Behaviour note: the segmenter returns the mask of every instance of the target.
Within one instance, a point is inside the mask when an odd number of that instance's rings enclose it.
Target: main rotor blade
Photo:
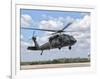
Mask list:
[[[35,30],[46,31],[53,32],[57,32],[59,30],[54,30],[42,29],[30,28],[20,27],[23,29],[31,30]]]
[[[72,22],[71,22],[67,24],[62,30],[66,29],[66,28],[72,24]]]
[[[66,31],[60,31],[62,32],[58,31],[54,33],[51,33],[51,35],[54,35],[58,33],[68,32]]]

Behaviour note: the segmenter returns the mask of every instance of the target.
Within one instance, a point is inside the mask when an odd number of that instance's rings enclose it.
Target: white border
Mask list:
[[[64,7],[58,6],[44,6],[40,5],[42,6],[37,5],[39,6],[35,5],[37,6],[33,5],[35,6],[29,5],[16,5],[15,8],[16,8],[12,15],[13,16],[12,18],[12,34],[13,32],[12,37],[13,37],[12,40],[12,53],[13,51],[12,56],[12,78],[16,78],[29,79],[26,77],[37,77],[38,75],[42,75],[40,76],[45,75],[45,76],[48,75],[52,75],[56,74],[60,75],[60,74],[62,75],[67,74],[71,75],[73,74],[77,75],[88,74],[91,72],[92,73],[96,71],[95,68],[96,70],[96,54],[95,35],[96,37],[95,32],[96,32],[95,23],[95,10],[93,7],[89,7],[85,8],[87,7],[84,8],[83,6],[81,7],[77,7],[75,8],[72,6],[73,7],[69,6],[68,7],[62,6]],[[20,72],[20,62],[19,64],[20,60],[20,50],[19,46],[20,42],[19,37],[20,33],[19,32],[20,26],[19,28],[20,24],[20,20],[19,22],[20,17],[19,10],[20,12],[20,8],[31,9],[37,9],[52,10],[68,11],[78,11],[91,12],[91,67],[86,67],[82,68],[84,67],[80,68],[82,67],[72,68],[62,68],[50,69],[52,68],[48,69],[44,69],[30,70],[21,70]],[[14,18],[13,14],[14,15],[16,16]]]

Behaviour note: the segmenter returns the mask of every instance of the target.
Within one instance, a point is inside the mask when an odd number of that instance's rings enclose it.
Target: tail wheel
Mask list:
[[[69,50],[71,50],[71,46],[69,46]]]
[[[36,40],[35,31],[33,31],[33,33],[32,40]]]
[[[62,47],[57,48],[60,50],[61,48]]]
[[[40,55],[44,54],[43,53],[43,49],[41,53]]]

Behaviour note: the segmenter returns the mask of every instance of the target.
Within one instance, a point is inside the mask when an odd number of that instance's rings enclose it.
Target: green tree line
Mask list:
[[[38,61],[26,62],[22,62],[19,64],[24,65],[34,65],[47,64],[54,64],[67,63],[75,63],[86,62],[90,62],[90,59],[86,58],[60,58],[62,59],[57,59],[45,61]]]

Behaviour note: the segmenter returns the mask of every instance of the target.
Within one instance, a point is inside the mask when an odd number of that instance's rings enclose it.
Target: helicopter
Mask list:
[[[71,22],[69,23],[64,27],[60,30],[56,30],[42,29],[32,28],[28,28],[22,27],[22,29],[30,30],[34,30],[45,31],[54,32],[51,34],[52,36],[48,38],[48,42],[47,42],[40,46],[39,45],[37,41],[35,36],[33,34],[32,39],[33,43],[34,41],[35,46],[28,46],[27,49],[30,50],[34,50],[32,51],[37,50],[41,50],[40,56],[41,55],[42,55],[44,50],[48,50],[58,48],[59,50],[63,47],[68,46],[69,50],[71,50],[73,45],[78,41],[71,35],[63,33],[67,31],[64,31],[67,27],[71,25],[72,23]]]

